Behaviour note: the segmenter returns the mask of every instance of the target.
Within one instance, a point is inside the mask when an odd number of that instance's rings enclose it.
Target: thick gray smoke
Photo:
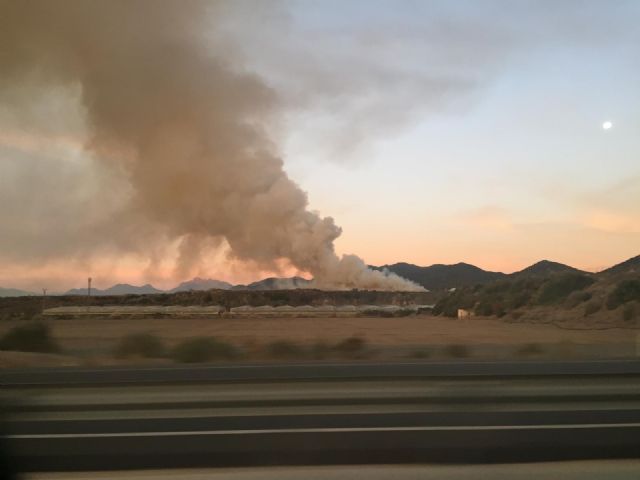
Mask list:
[[[234,257],[268,267],[285,258],[298,269],[311,273],[320,288],[351,288],[413,290],[421,288],[397,276],[369,270],[360,258],[353,256],[337,257],[332,243],[342,232],[330,217],[323,218],[308,210],[307,196],[283,171],[283,164],[266,132],[279,103],[277,97],[257,76],[244,72],[234,61],[232,51],[220,56],[205,48],[201,36],[212,26],[202,21],[211,17],[205,9],[211,7],[215,16],[215,4],[191,1],[139,1],[101,0],[25,1],[0,1],[0,93],[19,87],[35,92],[58,87],[77,87],[89,126],[89,138],[85,146],[110,170],[124,176],[131,189],[131,197],[121,214],[151,222],[170,240],[181,239],[178,271],[198,261],[201,246],[226,240]]]

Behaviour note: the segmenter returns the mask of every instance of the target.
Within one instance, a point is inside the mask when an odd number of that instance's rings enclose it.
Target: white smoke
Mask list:
[[[198,262],[203,246],[226,240],[234,257],[268,266],[285,259],[298,270],[311,274],[317,287],[331,289],[423,290],[419,286],[395,275],[371,270],[356,256],[337,257],[333,243],[342,231],[329,216],[323,218],[308,209],[307,195],[288,177],[266,129],[278,107],[278,98],[260,78],[246,72],[234,62],[233,51],[219,56],[206,49],[199,36],[210,26],[202,24],[207,7],[216,8],[211,2],[177,1],[67,0],[63,2],[37,1],[0,1],[0,71],[0,94],[11,95],[19,85],[24,95],[57,87],[79,88],[89,128],[89,139],[85,145],[106,168],[124,177],[131,193],[127,202],[111,220],[114,225],[127,221],[135,227],[136,235],[161,235],[169,241],[181,240],[178,272]],[[89,249],[93,236],[80,230],[75,236],[76,242],[86,238]],[[140,218],[150,225],[145,231],[140,225]]]

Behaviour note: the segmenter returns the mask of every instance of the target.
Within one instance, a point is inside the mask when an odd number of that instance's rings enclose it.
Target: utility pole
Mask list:
[[[46,296],[47,290],[46,288],[42,288],[43,295],[42,300],[42,313],[44,313],[45,308]]]
[[[88,291],[87,303],[87,307],[89,308],[91,301],[91,286],[92,278],[90,277],[88,277],[88,286],[87,293]]]

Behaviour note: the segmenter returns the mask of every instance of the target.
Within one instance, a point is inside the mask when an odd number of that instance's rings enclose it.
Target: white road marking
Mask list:
[[[284,429],[242,430],[218,430],[184,431],[135,432],[99,433],[40,434],[27,434],[9,435],[5,438],[18,439],[49,439],[80,438],[106,438],[147,437],[192,436],[223,435],[248,435],[286,433],[334,433],[367,432],[419,431],[479,431],[502,430],[539,430],[550,429],[554,430],[619,428],[640,427],[640,422],[634,423],[573,424],[525,425],[499,425],[477,426],[430,426],[408,427],[374,427],[352,428],[318,428]]]

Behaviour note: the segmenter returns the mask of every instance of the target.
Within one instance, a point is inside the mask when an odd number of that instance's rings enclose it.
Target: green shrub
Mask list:
[[[207,305],[211,304],[214,300],[214,296],[212,292],[208,291],[209,292],[204,293],[202,297],[202,300],[203,304]]]
[[[445,353],[449,356],[455,358],[464,358],[468,357],[470,353],[469,349],[466,345],[458,344],[453,344],[445,346]]]
[[[395,316],[394,312],[382,310],[376,310],[368,310],[369,313],[364,312],[365,316],[369,316],[385,318],[391,318]]]
[[[448,294],[439,300],[434,307],[433,312],[434,315],[443,315],[449,317],[457,317],[457,312],[459,308],[471,310],[476,302],[475,293],[467,290],[469,289],[460,289]]]
[[[230,360],[238,358],[240,354],[239,350],[234,346],[228,343],[220,341],[212,337],[197,337],[185,340],[172,349],[171,356],[175,361],[182,363],[200,363],[221,360]]]
[[[596,300],[592,300],[585,305],[584,310],[584,315],[585,317],[593,314],[601,310],[602,304],[600,301]]]
[[[51,335],[49,326],[41,322],[31,322],[26,324],[17,326],[8,331],[0,340],[0,350],[9,350],[29,352],[52,353],[59,352],[60,348],[54,340]]]
[[[486,301],[481,301],[477,306],[475,309],[475,314],[479,316],[490,316],[494,314],[494,312],[493,307],[491,303]]]
[[[116,356],[121,358],[132,357],[159,358],[166,355],[166,348],[161,339],[155,335],[147,333],[140,333],[124,336],[118,343],[114,352]]]
[[[366,341],[360,337],[353,336],[343,340],[335,345],[334,349],[338,352],[345,355],[352,356],[356,356],[361,353],[362,353],[366,345]]]
[[[520,357],[526,357],[535,356],[539,355],[543,353],[543,348],[539,344],[535,343],[530,343],[523,345],[516,350],[516,355]]]
[[[123,303],[130,305],[155,305],[155,300],[152,295],[135,294],[129,294],[126,295]]]
[[[578,273],[567,273],[553,277],[548,280],[541,286],[538,297],[538,303],[544,305],[553,304],[565,299],[570,294],[575,291],[584,289],[594,283],[594,279],[586,275]]]
[[[638,307],[636,302],[630,302],[623,306],[622,317],[625,322],[630,322],[635,319],[638,314]]]
[[[332,347],[325,342],[320,341],[313,344],[310,349],[310,353],[312,358],[318,360],[324,359],[331,355],[332,351]]]
[[[425,359],[430,357],[431,356],[431,352],[430,350],[425,348],[420,348],[422,349],[416,349],[411,352],[409,356],[410,358],[421,359]]]
[[[511,308],[515,309],[520,308],[526,305],[530,300],[533,292],[521,291],[516,291],[506,299]]]
[[[503,281],[498,281],[491,283],[483,287],[484,293],[491,295],[500,294],[506,293],[508,291],[512,288],[512,284],[508,281],[502,280]]]
[[[590,292],[582,291],[573,291],[567,298],[565,302],[565,306],[570,309],[575,307],[582,303],[586,302],[592,298],[592,294]]]
[[[267,345],[267,353],[272,357],[281,359],[290,358],[298,358],[303,357],[305,352],[303,348],[297,344],[293,342],[285,340],[280,340],[271,343]]]
[[[634,280],[624,280],[618,283],[614,290],[609,295],[606,303],[608,308],[612,310],[625,303],[631,301],[640,301],[640,280]]]

